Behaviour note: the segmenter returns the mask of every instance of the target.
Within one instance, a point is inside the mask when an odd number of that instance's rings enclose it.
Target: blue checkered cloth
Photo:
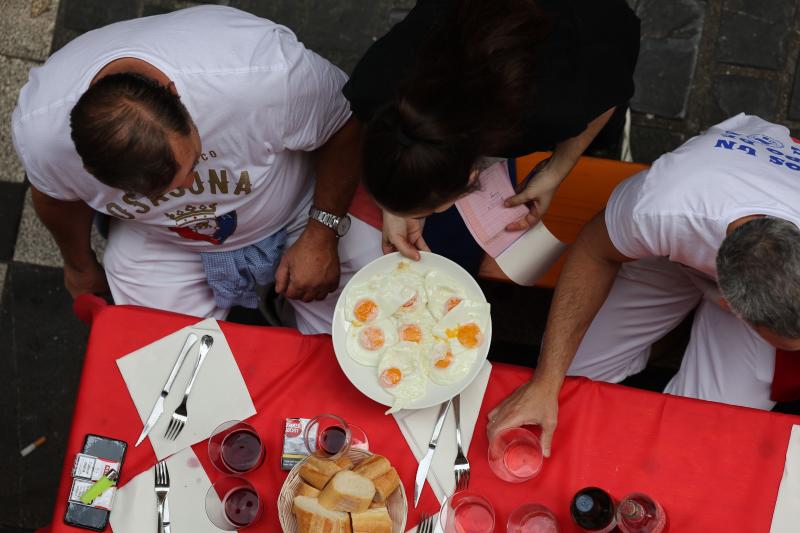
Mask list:
[[[258,242],[240,249],[223,252],[200,252],[204,269],[218,307],[228,309],[236,305],[254,309],[258,307],[257,286],[266,286],[274,281],[275,273],[285,248],[287,237],[286,229],[282,230]]]

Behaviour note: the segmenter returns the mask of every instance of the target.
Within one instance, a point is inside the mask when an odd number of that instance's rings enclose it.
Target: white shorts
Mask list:
[[[198,252],[171,245],[161,240],[147,237],[151,230],[145,225],[113,220],[111,225],[108,245],[103,260],[110,289],[115,303],[137,305],[203,317],[225,318],[230,310],[217,307]],[[305,334],[331,333],[331,323],[335,305],[342,288],[359,269],[381,255],[381,231],[353,217],[350,231],[338,242],[341,271],[339,288],[323,300],[306,303],[298,300],[288,300],[294,309],[298,329]],[[287,248],[298,239],[306,225],[307,218],[305,214],[287,226],[288,235]]]
[[[762,409],[771,409],[775,403],[769,398],[775,363],[775,348],[762,339],[752,328],[716,303],[718,293],[713,282],[693,270],[663,258],[650,258],[623,264],[608,297],[590,326],[568,371],[568,375],[576,375],[609,382],[618,382],[644,369],[650,354],[651,345],[677,326],[693,309],[697,307],[690,338],[680,369],[667,386],[666,393]]]

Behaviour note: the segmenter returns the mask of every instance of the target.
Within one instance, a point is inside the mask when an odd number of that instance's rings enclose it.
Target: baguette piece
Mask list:
[[[342,455],[334,461],[340,468],[344,470],[351,469],[353,466],[353,462],[346,455]]]
[[[393,527],[393,523],[386,508],[377,508],[368,510],[364,512],[351,514],[352,525],[353,533],[392,533]]]
[[[389,471],[392,467],[389,461],[385,457],[378,455],[373,455],[354,468],[353,471],[366,477],[371,480],[373,480]]]
[[[390,496],[399,486],[401,481],[395,468],[391,467],[387,472],[372,480],[376,490],[373,499],[377,502],[385,502]]]
[[[313,487],[321,490],[337,472],[341,471],[342,467],[332,461],[318,458],[313,456],[309,456],[302,465],[299,471],[300,477],[307,483]]]
[[[319,490],[304,482],[301,482],[298,490],[296,495],[308,496],[314,498],[318,497],[320,490]]]
[[[319,495],[319,501],[322,506],[335,511],[356,512],[362,512],[368,509],[375,494],[375,487],[372,481],[349,470],[343,470],[335,474]]]
[[[329,510],[320,505],[318,499],[307,496],[296,496],[293,501],[293,512],[297,521],[297,533],[348,533],[352,532],[350,518],[347,513]]]

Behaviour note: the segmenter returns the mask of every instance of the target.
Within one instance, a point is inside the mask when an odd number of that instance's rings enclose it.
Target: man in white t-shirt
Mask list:
[[[380,255],[380,235],[373,227],[345,216],[358,179],[359,129],[340,90],[347,78],[343,72],[303,46],[289,29],[230,7],[201,6],[167,14],[117,23],[79,36],[31,72],[12,117],[13,142],[30,180],[35,210],[56,239],[65,260],[65,285],[72,295],[110,290],[116,304],[135,304],[221,319],[235,302],[255,302],[254,287],[275,277],[276,289],[292,300],[299,328],[305,332],[328,332],[338,289],[362,265]],[[94,212],[111,215],[110,236],[102,267],[88,244]]]
[[[657,160],[650,169],[627,179],[615,189],[605,210],[584,227],[564,267],[556,289],[535,376],[489,414],[489,436],[505,428],[526,424],[541,424],[545,454],[549,456],[552,436],[557,422],[557,397],[565,375],[579,375],[615,383],[645,368],[651,345],[696,308],[691,337],[680,369],[665,389],[668,393],[764,409],[774,406],[770,396],[776,348],[792,351],[800,350],[800,145],[784,127],[741,114],[715,126]]]

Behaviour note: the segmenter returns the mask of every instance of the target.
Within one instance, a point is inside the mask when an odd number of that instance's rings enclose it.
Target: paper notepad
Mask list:
[[[504,229],[508,224],[520,219],[528,213],[528,208],[524,205],[508,208],[504,206],[504,200],[515,194],[510,179],[505,162],[492,165],[479,175],[480,188],[457,201],[456,206],[471,234],[486,253],[495,259],[499,267],[511,280],[521,285],[533,285],[555,262],[567,246],[558,240],[541,222],[525,231],[510,232]]]

